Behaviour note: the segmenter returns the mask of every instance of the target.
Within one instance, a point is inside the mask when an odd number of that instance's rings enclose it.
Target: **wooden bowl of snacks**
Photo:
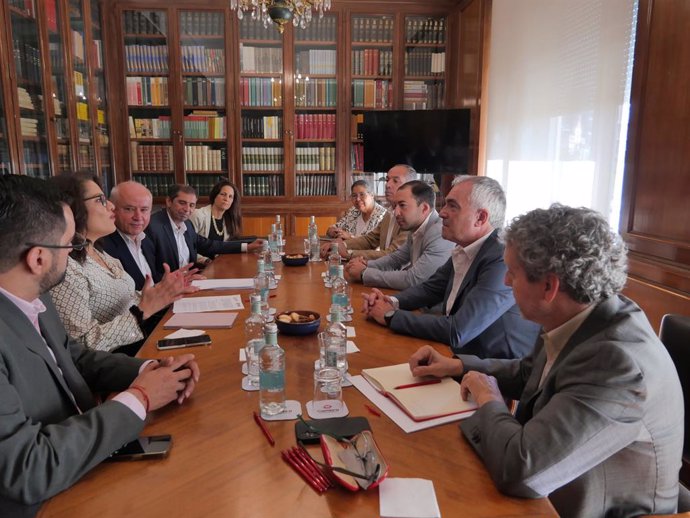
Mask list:
[[[317,331],[320,325],[320,314],[314,311],[298,311],[285,311],[276,315],[275,320],[279,331],[284,334],[301,336],[311,334]]]
[[[309,257],[304,254],[286,254],[281,257],[283,263],[287,266],[301,266],[306,265],[309,261]]]

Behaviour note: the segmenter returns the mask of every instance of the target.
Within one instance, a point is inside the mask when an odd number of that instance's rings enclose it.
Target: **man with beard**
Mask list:
[[[29,176],[0,176],[0,416],[0,516],[34,516],[42,501],[67,488],[124,444],[135,439],[143,429],[146,414],[176,400],[181,403],[191,395],[199,378],[199,370],[192,354],[157,361],[146,361],[121,355],[89,350],[69,339],[47,292],[64,278],[69,251],[86,245],[83,238],[75,237],[74,217],[68,206],[60,201],[60,193],[49,183]],[[119,391],[111,400],[98,405],[92,393]]]

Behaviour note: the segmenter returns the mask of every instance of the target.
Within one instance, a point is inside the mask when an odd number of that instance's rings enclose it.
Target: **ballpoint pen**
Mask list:
[[[365,408],[372,414],[378,417],[381,417],[381,413],[374,409],[374,408],[367,404],[364,404]]]
[[[397,390],[402,389],[411,388],[421,386],[441,383],[441,379],[432,379],[434,380],[430,380],[422,381],[408,384],[400,385],[393,388]]]
[[[263,421],[255,411],[253,413],[254,420],[260,428],[267,439],[269,443],[272,447],[275,445],[275,441],[263,422]]]

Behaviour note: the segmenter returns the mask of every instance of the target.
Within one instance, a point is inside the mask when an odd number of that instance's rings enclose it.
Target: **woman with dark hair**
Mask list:
[[[327,233],[328,237],[347,239],[365,234],[377,227],[387,212],[384,207],[377,203],[366,180],[356,180],[351,187],[351,201],[353,206],[332,226],[328,228]]]
[[[227,180],[222,180],[213,186],[209,195],[209,205],[195,210],[190,219],[198,234],[209,239],[228,241],[236,239],[241,235],[242,226],[241,205],[240,193],[234,184]]]
[[[91,175],[59,175],[50,180],[61,190],[68,200],[75,219],[75,229],[79,239],[85,239],[87,244],[82,250],[73,250],[70,254],[64,280],[50,291],[59,314],[70,336],[91,349],[135,354],[157,322],[156,314],[185,293],[195,291],[190,285],[189,266],[172,273],[167,271],[159,283],[153,286],[149,277],[140,293],[135,290],[134,281],[123,269],[120,262],[104,252],[98,243],[99,239],[115,231],[114,207],[103,192],[98,179]]]

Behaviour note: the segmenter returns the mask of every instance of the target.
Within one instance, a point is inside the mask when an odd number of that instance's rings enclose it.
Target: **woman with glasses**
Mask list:
[[[327,234],[329,237],[346,239],[368,233],[379,225],[386,212],[385,208],[376,202],[374,196],[371,192],[368,182],[364,180],[358,180],[353,183],[351,187],[351,199],[353,205],[338,222],[327,230]]]
[[[98,243],[99,239],[115,231],[114,206],[105,196],[97,179],[90,175],[62,175],[51,179],[64,194],[74,215],[77,236],[68,260],[67,269],[63,281],[51,290],[51,295],[69,335],[91,349],[135,354],[157,322],[156,314],[186,292],[195,290],[188,285],[187,268],[172,273],[166,272],[160,282],[154,286],[148,281],[141,292],[135,291],[134,281],[123,269],[120,262],[104,252]]]

